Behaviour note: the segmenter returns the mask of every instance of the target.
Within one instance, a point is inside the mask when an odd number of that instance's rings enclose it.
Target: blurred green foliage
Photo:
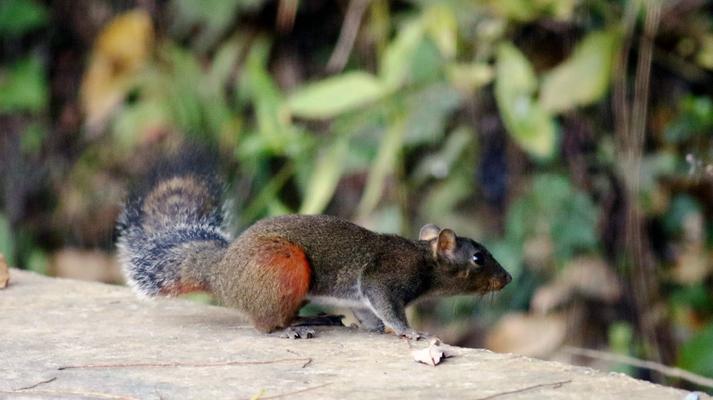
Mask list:
[[[48,19],[48,12],[46,8],[38,2],[31,0],[7,0],[0,3],[0,35],[4,35],[17,37],[27,32],[45,25]]]
[[[52,270],[53,254],[65,246],[111,249],[113,224],[129,180],[144,172],[150,162],[186,136],[216,147],[233,196],[236,230],[263,217],[286,213],[335,213],[379,231],[414,237],[421,223],[434,222],[485,243],[513,276],[515,281],[490,303],[467,296],[419,307],[416,319],[426,326],[461,326],[457,337],[496,335],[473,320],[493,324],[504,314],[529,311],[538,293],[564,293],[552,312],[580,322],[580,332],[568,333],[569,344],[609,348],[614,353],[645,357],[655,353],[645,341],[627,258],[621,251],[627,201],[641,206],[660,296],[649,306],[667,317],[669,361],[697,373],[713,376],[713,361],[703,349],[713,348],[713,188],[713,108],[711,74],[713,22],[707,5],[665,18],[656,42],[639,192],[628,198],[621,179],[622,151],[614,87],[640,90],[635,69],[648,2],[543,0],[369,2],[341,69],[327,71],[328,58],[340,41],[347,2],[306,2],[242,0],[200,2],[175,0],[132,14],[108,1],[78,2],[76,10],[61,2],[47,4],[28,0],[5,0],[0,5],[0,148],[3,190],[0,215],[0,250],[11,263],[45,273]],[[581,264],[582,256],[601,261],[625,294],[615,299],[596,298],[579,282],[567,282],[567,269]],[[131,40],[149,47],[146,53],[111,45],[147,17],[154,25]],[[120,15],[127,17],[108,34],[104,29]],[[624,51],[630,51],[628,65],[616,67]],[[637,374],[635,369],[618,364],[615,369]],[[605,284],[592,272],[592,286]],[[676,25],[666,21],[677,18],[691,23]],[[111,107],[93,109],[86,104],[107,104]],[[101,73],[88,80],[93,66]],[[66,67],[84,61],[81,69]]]
[[[37,57],[27,54],[8,65],[3,63],[0,75],[0,112],[8,113],[25,111],[36,112],[40,111],[46,106],[48,99],[48,90],[44,67]],[[31,0],[10,0],[0,3],[0,38],[12,39],[42,27],[47,23],[47,10],[41,5]]]
[[[709,351],[713,342],[713,323],[699,332],[681,347],[679,365],[683,368],[707,376],[713,376],[713,352]]]
[[[5,112],[15,112],[24,111],[37,112],[42,110],[46,105],[48,99],[47,92],[47,85],[44,73],[43,67],[39,61],[33,57],[28,57],[17,62],[10,66],[6,72],[6,76],[0,81],[0,111]]]
[[[15,253],[13,237],[11,229],[9,222],[5,216],[0,213],[0,253],[4,254],[7,262],[11,265],[15,265]]]
[[[559,175],[542,174],[535,176],[531,192],[523,195],[511,205],[507,216],[506,239],[511,243],[524,243],[531,237],[541,234],[551,237],[554,244],[554,259],[562,261],[570,260],[577,252],[592,252],[598,249],[599,245],[595,229],[598,218],[598,212],[591,200],[586,194],[574,189],[568,179]]]
[[[539,157],[551,157],[554,153],[556,141],[556,128],[552,114],[544,110],[542,106],[533,96],[537,89],[537,80],[531,65],[522,53],[513,45],[509,43],[504,43],[499,46],[498,53],[495,94],[505,125],[516,141],[528,152]]]

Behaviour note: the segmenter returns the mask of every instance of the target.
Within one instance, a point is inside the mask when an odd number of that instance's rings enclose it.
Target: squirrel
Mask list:
[[[277,331],[288,332],[291,337],[306,336],[292,330],[296,324],[298,311],[306,302],[350,308],[363,328],[384,333],[386,327],[396,334],[413,340],[425,336],[409,327],[405,313],[406,305],[424,297],[484,293],[500,290],[512,279],[483,245],[469,238],[458,236],[451,230],[428,224],[421,228],[418,240],[410,240],[397,235],[377,233],[335,216],[321,215],[286,215],[259,220],[234,239],[227,233],[222,201],[222,186],[213,172],[197,171],[191,165],[160,173],[145,189],[127,201],[117,223],[119,260],[128,283],[140,296],[173,296],[195,291],[209,291],[223,305],[242,311],[258,331],[266,333]]]

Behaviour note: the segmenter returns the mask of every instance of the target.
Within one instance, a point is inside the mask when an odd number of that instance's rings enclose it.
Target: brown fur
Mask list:
[[[216,293],[225,304],[234,306],[247,314],[257,329],[263,332],[269,332],[289,326],[302,305],[310,287],[312,270],[305,253],[298,245],[277,236],[256,236],[234,242],[218,267],[221,272],[215,272],[221,276],[235,276],[228,282],[217,277],[213,286]]]

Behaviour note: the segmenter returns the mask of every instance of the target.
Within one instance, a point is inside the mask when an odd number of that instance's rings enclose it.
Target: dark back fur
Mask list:
[[[381,265],[381,272],[394,277],[393,285],[405,285],[406,281],[400,272],[404,266],[418,266],[423,268],[423,277],[429,274],[433,262],[429,258],[430,251],[425,243],[409,240],[400,236],[376,233],[341,218],[325,215],[286,215],[259,221],[241,234],[248,236],[279,236],[298,244],[305,250],[314,272],[310,293],[317,296],[321,295],[332,296],[338,294],[348,297],[355,295],[359,289],[356,284],[365,268],[375,265]],[[423,287],[413,288],[414,295],[427,289]]]

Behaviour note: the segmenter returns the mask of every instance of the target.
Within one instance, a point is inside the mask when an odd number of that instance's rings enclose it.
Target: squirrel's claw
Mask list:
[[[315,331],[311,328],[300,326],[290,326],[281,331],[275,333],[281,338],[294,339],[309,339],[315,337]]]
[[[415,331],[416,330],[409,330],[400,333],[399,336],[410,340],[414,340],[417,341],[422,339],[427,340],[425,339],[429,339],[433,336],[428,333]]]

